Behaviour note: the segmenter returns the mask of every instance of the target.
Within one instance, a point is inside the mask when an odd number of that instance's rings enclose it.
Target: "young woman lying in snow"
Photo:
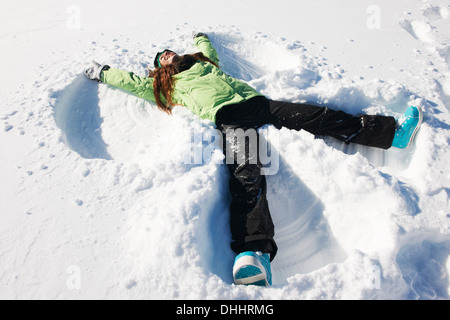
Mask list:
[[[232,240],[231,248],[237,253],[233,269],[233,276],[236,284],[248,284],[270,286],[272,282],[270,263],[276,256],[277,246],[274,240],[274,228],[266,196],[266,180],[261,170],[262,166],[258,158],[244,145],[240,145],[239,139],[226,139],[227,131],[239,129],[257,129],[266,124],[298,130],[302,129],[316,135],[331,136],[347,143],[354,143],[379,148],[387,149],[391,147],[406,148],[412,141],[421,124],[422,118],[421,110],[416,107],[409,107],[398,122],[392,117],[377,115],[352,115],[325,107],[269,100],[244,82],[228,76],[221,70],[217,53],[206,34],[199,33],[194,35],[194,42],[200,52],[180,56],[168,49],[157,54],[154,61],[154,70],[150,70],[147,78],[140,77],[130,72],[111,68],[94,62],[92,67],[86,70],[86,75],[91,79],[121,88],[142,98],[155,102],[160,110],[170,113],[173,106],[178,105],[185,106],[200,117],[213,121],[224,136],[227,151],[245,158],[245,160],[227,164],[230,174],[230,189],[232,200],[230,208]]]

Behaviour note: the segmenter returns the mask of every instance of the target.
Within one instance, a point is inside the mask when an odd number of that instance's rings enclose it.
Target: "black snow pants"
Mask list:
[[[236,159],[244,153],[245,161],[227,161],[230,177],[230,189],[232,200],[230,207],[230,221],[232,237],[231,248],[237,253],[248,251],[261,251],[269,254],[272,261],[277,251],[277,246],[274,240],[274,228],[266,196],[266,179],[261,171],[262,165],[258,158],[254,162],[255,154],[250,154],[248,145],[242,145],[242,140],[229,138],[229,133],[237,129],[247,130],[251,129],[255,130],[266,124],[271,124],[279,128],[284,127],[297,130],[305,130],[315,135],[331,136],[347,143],[355,143],[385,149],[390,148],[393,140],[396,122],[393,117],[374,115],[368,115],[354,116],[341,111],[336,111],[326,107],[269,100],[264,97],[255,97],[243,103],[223,107],[216,115],[216,125],[223,133],[225,144],[224,152],[230,154],[240,152]]]

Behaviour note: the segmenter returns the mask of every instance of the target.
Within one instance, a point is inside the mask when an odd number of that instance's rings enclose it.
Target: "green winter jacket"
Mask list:
[[[231,77],[227,75],[219,68],[208,62],[199,61],[190,68],[174,76],[175,79],[172,98],[174,104],[185,106],[202,118],[215,122],[215,117],[217,113],[223,106],[241,103],[261,94],[244,82]],[[111,68],[102,72],[101,81],[110,85],[121,88],[138,96],[147,100],[155,102],[153,87],[154,78],[146,78],[138,76],[131,72]],[[219,61],[218,56],[209,39],[205,36],[201,36],[194,39],[195,44],[200,51],[207,57],[219,65]]]

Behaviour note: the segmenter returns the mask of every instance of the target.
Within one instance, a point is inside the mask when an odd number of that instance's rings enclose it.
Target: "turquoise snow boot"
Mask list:
[[[410,105],[402,117],[398,120],[394,138],[391,146],[403,149],[409,146],[412,142],[421,125],[423,116],[421,109]]]
[[[272,277],[270,263],[270,256],[266,253],[248,251],[239,254],[235,259],[233,270],[234,283],[240,285],[272,286]]]

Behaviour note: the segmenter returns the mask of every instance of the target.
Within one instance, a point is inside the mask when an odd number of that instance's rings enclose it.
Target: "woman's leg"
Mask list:
[[[316,135],[324,135],[331,136],[347,143],[351,142],[368,146],[386,149],[391,147],[394,136],[396,122],[394,118],[385,116],[375,115],[366,115],[356,116],[340,111],[333,110],[327,107],[321,107],[305,104],[301,104],[269,100],[271,116],[273,117],[271,122],[278,127],[286,127],[290,129],[300,130],[302,129]]]
[[[377,116],[354,116],[341,111],[335,111],[326,107],[320,107],[309,105],[274,101],[259,97],[248,101],[244,104],[225,107],[218,113],[217,120],[218,127],[222,130],[226,143],[226,150],[230,150],[234,154],[245,154],[246,163],[233,161],[228,167],[230,174],[230,188],[232,199],[230,210],[231,215],[232,249],[238,253],[245,251],[260,251],[270,253],[270,258],[274,259],[277,249],[276,243],[273,239],[274,229],[266,197],[266,181],[265,176],[261,174],[261,165],[259,161],[253,164],[248,161],[250,157],[248,149],[242,152],[242,148],[249,148],[241,141],[227,139],[226,131],[239,129],[243,130],[248,129],[255,130],[262,125],[270,123],[278,127],[284,127],[297,130],[303,129],[313,134],[332,136],[347,143],[352,142],[386,149],[390,147],[393,139],[395,128],[395,119],[391,117]]]
[[[230,207],[230,224],[233,241],[231,245],[232,249],[237,253],[248,251],[259,251],[270,254],[270,259],[273,260],[277,251],[277,246],[274,240],[274,226],[272,221],[266,196],[266,180],[265,176],[261,174],[261,165],[259,161],[252,161],[256,155],[250,153],[257,152],[256,149],[250,148],[247,143],[242,143],[243,140],[236,139],[229,133],[236,129],[243,130],[243,128],[239,128],[222,126],[222,130],[226,144],[225,155],[234,157],[234,161],[228,161],[228,167],[230,175],[230,183],[229,183],[232,200]],[[248,130],[256,130],[252,128]]]
[[[270,116],[268,99],[261,97],[257,97],[240,104],[223,107],[216,116],[216,124],[222,132],[225,145],[224,151],[227,158],[227,164],[230,175],[230,189],[232,200],[230,207],[230,224],[233,241],[231,247],[238,254],[247,251],[259,251],[270,254],[271,261],[276,256],[277,246],[274,240],[274,228],[266,196],[266,179],[262,172],[262,166],[259,160],[258,144],[259,145],[257,129],[265,123]],[[246,134],[251,137],[247,139]]]

